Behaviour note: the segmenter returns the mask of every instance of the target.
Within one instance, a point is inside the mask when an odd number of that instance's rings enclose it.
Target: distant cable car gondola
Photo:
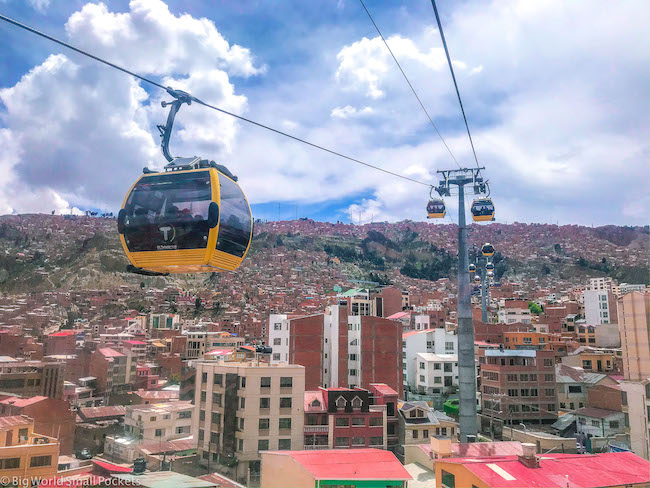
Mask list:
[[[489,243],[487,243],[482,246],[481,252],[482,251],[483,256],[490,257],[494,255],[494,247]]]
[[[474,280],[476,283],[480,283],[481,281],[481,277],[478,275],[476,275],[474,279]]]
[[[427,205],[427,218],[444,218],[446,214],[446,208],[445,204],[443,200],[438,198],[431,198]]]
[[[494,276],[494,272],[492,271],[488,271],[487,273],[487,277],[489,278],[493,278]]]
[[[494,270],[494,264],[492,262],[488,262],[486,265],[486,270]]]
[[[474,264],[470,264],[469,267],[469,272],[471,273],[475,273],[476,270],[476,266]]]
[[[182,103],[190,103],[195,99],[185,92],[167,89],[175,99],[172,103],[163,102],[163,106],[172,105],[166,126],[159,126],[162,139],[161,145],[164,156],[169,162],[163,172],[153,172],[145,168],[142,175],[129,190],[118,216],[118,229],[124,250],[132,265],[129,270],[141,274],[185,273],[231,271],[239,266],[247,254],[251,241],[253,226],[251,211],[246,197],[237,183],[237,179],[226,167],[198,157],[182,158],[169,156],[168,145],[175,115]]]
[[[473,201],[471,208],[472,217],[474,221],[480,222],[485,221],[490,221],[494,220],[494,215],[495,211],[493,201],[489,198],[481,198]]]

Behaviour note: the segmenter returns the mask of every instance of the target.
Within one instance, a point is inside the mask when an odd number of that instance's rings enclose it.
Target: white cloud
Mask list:
[[[50,0],[28,0],[28,2],[33,8],[41,13],[45,13],[50,4]]]
[[[0,153],[0,167],[5,178],[0,186],[0,212],[65,211],[72,205],[116,210],[128,189],[145,165],[160,169],[165,161],[159,151],[156,124],[164,124],[168,110],[161,107],[160,102],[172,98],[161,90],[153,89],[151,97],[134,78],[80,57],[59,54],[49,56],[45,61],[28,72],[12,87],[0,89],[0,100],[5,105],[0,117],[4,126],[1,137],[10,141]],[[246,110],[247,98],[236,93],[227,73],[248,76],[261,72],[254,65],[248,50],[226,42],[210,21],[171,14],[165,4],[157,0],[133,0],[128,13],[111,13],[104,4],[88,4],[71,16],[66,26],[69,37],[74,43],[144,75],[171,73],[161,82],[192,93],[230,112],[241,113]],[[205,155],[214,159],[228,155],[237,132],[236,120],[215,111],[194,104],[182,108],[177,117],[170,145],[173,155]]]
[[[375,111],[371,107],[367,106],[361,109],[358,109],[350,105],[346,105],[345,107],[335,107],[331,112],[331,117],[336,118],[345,119],[355,117],[359,117],[371,114]]]

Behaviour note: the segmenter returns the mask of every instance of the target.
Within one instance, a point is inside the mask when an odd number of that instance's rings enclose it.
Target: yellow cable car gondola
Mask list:
[[[480,283],[481,281],[481,277],[478,275],[476,275],[474,279],[474,280],[476,283]]]
[[[163,172],[153,172],[145,168],[142,175],[127,193],[118,216],[118,229],[123,248],[132,265],[128,270],[142,274],[186,273],[232,271],[236,269],[244,259],[249,249],[253,230],[253,221],[249,204],[235,177],[225,167],[198,157],[184,158],[175,158],[169,155],[168,144],[175,115],[182,103],[190,103],[194,98],[184,92],[168,89],[169,93],[177,99],[172,102],[166,126],[160,126],[163,153],[169,162]]]
[[[474,221],[481,222],[486,221],[490,221],[494,220],[494,213],[495,215],[494,204],[490,198],[482,198],[478,199],[475,199],[472,204],[471,209],[472,216]]]
[[[486,270],[491,271],[489,270],[494,270],[494,264],[492,262],[488,262],[486,265]]]
[[[484,256],[489,257],[493,256],[495,251],[493,245],[489,243],[487,243],[482,246],[481,251],[483,255]]]
[[[427,207],[427,218],[444,218],[446,215],[446,207],[444,201],[441,199],[437,199],[433,198],[428,201]]]
[[[476,266],[474,264],[470,264],[469,267],[469,273],[475,273],[476,271]]]

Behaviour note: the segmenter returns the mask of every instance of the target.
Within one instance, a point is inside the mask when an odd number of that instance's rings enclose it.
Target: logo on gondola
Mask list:
[[[176,234],[175,229],[174,227],[170,225],[165,225],[167,226],[160,227],[159,230],[162,234],[162,237],[164,241],[170,243],[174,241]]]

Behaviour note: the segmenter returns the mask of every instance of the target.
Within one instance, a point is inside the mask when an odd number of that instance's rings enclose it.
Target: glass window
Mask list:
[[[336,419],[335,424],[338,427],[345,427],[349,426],[349,418],[344,418],[340,417]]]
[[[280,398],[280,408],[291,408],[292,406],[292,398],[290,397],[286,397],[284,398]]]
[[[260,400],[260,409],[266,409],[270,408],[270,398],[266,397],[261,397]]]
[[[43,456],[33,456],[30,461],[30,467],[37,467],[50,466],[52,462],[52,456],[50,455],[45,455]]]
[[[261,451],[265,451],[269,449],[269,440],[267,439],[262,439],[258,440],[258,450]]]
[[[336,437],[335,440],[335,446],[338,447],[345,447],[349,446],[349,438],[347,437]]]
[[[269,419],[267,418],[260,418],[258,424],[259,431],[260,430],[269,430]]]
[[[291,439],[279,439],[278,444],[278,450],[291,450]]]
[[[363,437],[352,437],[352,445],[355,446],[365,446],[365,438]]]
[[[222,385],[223,379],[223,375],[221,374],[215,374],[213,378],[213,384],[216,385]]]
[[[216,249],[238,257],[242,257],[247,249],[251,236],[252,224],[250,210],[247,202],[242,191],[238,185],[220,173],[219,177],[220,191],[220,217],[219,230]]]
[[[211,202],[211,188],[209,170],[185,173],[172,173],[143,177],[137,182],[129,196],[125,207],[124,236],[129,252],[205,248],[208,240],[209,230],[207,219],[209,206]]]
[[[271,386],[271,378],[269,377],[261,377],[260,382],[260,387],[263,388],[267,388]]]
[[[455,476],[451,473],[448,472],[444,470],[441,470],[442,483],[442,487],[445,488],[455,488]]]
[[[281,377],[280,380],[280,387],[283,388],[291,388],[292,386],[292,377]]]
[[[383,437],[381,436],[374,436],[370,438],[370,446],[375,446],[382,445],[383,443]]]
[[[383,424],[383,418],[379,417],[371,417],[369,423],[369,424],[371,427],[376,426],[382,426]]]
[[[352,418],[352,426],[365,426],[365,418],[361,417],[359,418]]]
[[[291,418],[280,418],[279,421],[279,429],[290,429],[291,427]]]

